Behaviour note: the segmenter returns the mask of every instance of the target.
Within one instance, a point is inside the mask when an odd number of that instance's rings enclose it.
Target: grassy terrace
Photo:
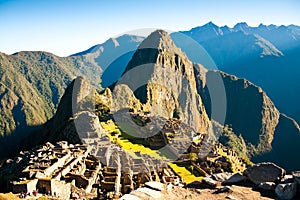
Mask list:
[[[181,167],[176,164],[172,163],[168,163],[169,166],[183,179],[186,184],[190,183],[194,181],[201,181],[202,179],[202,177],[198,177],[193,174],[188,170],[184,167]]]
[[[130,141],[122,136],[124,133],[111,121],[107,122],[109,123],[101,122],[102,127],[107,131],[107,135],[111,140],[114,143],[119,145],[120,146],[129,153],[135,154],[133,153],[136,152],[140,152],[144,154],[147,154],[155,158],[162,159],[166,159],[161,156],[160,156],[157,151],[143,146],[144,145],[139,144],[135,144]]]
[[[137,144],[133,143],[127,139],[129,135],[123,132],[115,125],[113,121],[110,120],[106,122],[101,122],[102,127],[106,130],[107,135],[111,140],[114,143],[120,146],[130,154],[134,156],[134,152],[141,152],[142,154],[146,154],[158,159],[162,159],[167,161],[167,158],[161,155],[158,150],[153,150],[140,144]],[[190,183],[197,180],[201,180],[202,177],[197,177],[184,167],[181,167],[176,164],[170,163],[169,161],[168,165],[182,178],[184,182],[189,183]]]

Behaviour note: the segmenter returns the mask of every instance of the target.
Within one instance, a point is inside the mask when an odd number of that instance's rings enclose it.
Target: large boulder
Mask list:
[[[296,196],[297,192],[297,184],[295,183],[289,183],[285,184],[278,184],[275,190],[275,191],[277,195],[280,199],[284,199],[289,200],[287,199],[292,199]]]
[[[259,163],[252,166],[248,168],[244,171],[244,175],[248,177],[251,181],[257,185],[264,182],[277,182],[281,180],[284,176],[285,174],[285,170],[282,168],[273,163],[267,162],[263,163]]]
[[[211,179],[212,178],[217,181],[222,182],[227,180],[234,174],[227,172],[221,172],[223,173],[218,173],[211,175]]]
[[[235,173],[237,174],[234,174],[231,176],[226,180],[221,183],[224,185],[238,185],[236,184],[240,185],[245,183],[248,179],[248,178],[244,176],[239,173]]]
[[[217,182],[213,179],[210,177],[205,177],[202,179],[202,183],[203,183],[209,187],[210,188],[215,188],[217,186]]]

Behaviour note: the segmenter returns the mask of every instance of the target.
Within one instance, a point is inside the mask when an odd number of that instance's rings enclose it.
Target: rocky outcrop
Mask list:
[[[91,132],[97,132],[100,127],[98,117],[94,113],[96,101],[99,95],[89,81],[82,77],[78,77],[73,80],[66,90],[66,91],[61,100],[56,113],[52,120],[49,123],[48,128],[49,126],[48,140],[52,142],[60,141],[61,140],[65,140],[71,143],[81,143],[81,139],[80,134],[85,134]]]
[[[254,183],[258,185],[265,182],[278,182],[283,178],[285,174],[285,170],[282,168],[278,166],[273,163],[258,163],[260,164],[256,164],[248,168],[244,171],[244,175],[245,175]]]
[[[69,86],[67,88],[63,96],[62,97],[57,109],[56,113],[53,119],[53,123],[57,125],[61,122],[68,120],[72,116],[80,111],[89,111],[93,110],[95,105],[96,91],[93,86],[92,86],[88,80],[82,77],[77,77],[77,78],[73,80]]]
[[[206,187],[207,188],[215,190],[211,194],[218,194],[231,191],[237,185],[243,187],[243,191],[249,188],[260,192],[262,196],[269,197],[272,199],[299,199],[299,186],[297,183],[298,172],[291,173],[294,175],[285,175],[285,170],[279,167],[273,163],[259,163],[255,165],[250,167],[245,170],[243,175],[239,174],[222,173],[214,174],[208,177],[203,178],[201,182],[196,181],[191,183],[187,185],[187,188],[201,188],[200,192],[202,193]],[[220,185],[231,185],[224,187],[220,187]]]
[[[209,177],[205,177],[201,180],[203,181],[201,182],[209,187],[215,188],[217,184],[217,182],[213,179]]]
[[[174,113],[185,123],[189,125],[199,132],[206,132],[210,123],[200,96],[197,93],[193,65],[188,59],[185,54],[178,49],[165,31],[159,30],[149,35],[140,45],[127,66],[120,80],[117,84],[126,84],[134,93],[134,94],[139,101],[144,104],[144,110],[149,110],[151,115],[169,118],[173,117]],[[113,90],[113,94],[118,94]]]
[[[26,148],[30,148],[34,145],[42,144],[49,141],[54,143],[60,141],[67,141],[73,144],[82,143],[83,134],[84,135],[95,132],[96,134],[100,133],[100,126],[98,117],[94,114],[96,102],[100,99],[99,95],[89,81],[82,77],[76,77],[67,88],[60,102],[56,113],[53,118],[46,123],[43,127],[42,130],[37,133],[33,133],[27,138],[22,142]],[[41,137],[33,139],[38,133],[40,136]]]
[[[142,110],[142,105],[138,99],[135,96],[133,92],[128,86],[128,85],[123,84],[119,84],[115,86],[115,87],[112,94],[112,98],[111,100],[112,104],[111,107],[113,111],[117,111],[123,108],[130,108],[135,110],[138,111]]]

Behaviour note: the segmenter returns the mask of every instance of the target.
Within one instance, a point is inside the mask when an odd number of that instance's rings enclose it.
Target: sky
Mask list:
[[[271,24],[280,25],[289,25],[291,24],[300,25],[300,0],[254,0],[250,1],[240,0],[188,0],[184,1],[174,0],[112,0],[108,1],[104,0],[0,0],[0,52],[11,54],[20,51],[45,51],[53,53],[59,56],[67,56],[85,50],[94,45],[103,43],[108,39],[124,33],[142,29],[157,28],[173,31],[186,30],[203,25],[211,21],[219,26],[227,25],[232,28],[237,22],[245,22],[249,25],[253,26],[257,26],[261,23],[267,25]]]

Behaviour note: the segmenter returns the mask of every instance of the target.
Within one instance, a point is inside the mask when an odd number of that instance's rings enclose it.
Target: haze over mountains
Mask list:
[[[17,144],[26,136],[21,134],[32,126],[43,124],[52,117],[64,90],[75,76],[84,76],[95,86],[99,86],[101,74],[103,88],[109,86],[122,96],[130,98],[130,105],[122,104],[131,107],[167,118],[178,117],[197,131],[206,132],[211,122],[211,95],[207,87],[207,83],[212,82],[216,76],[222,79],[227,98],[227,110],[225,123],[233,128],[234,132],[240,135],[246,147],[251,147],[256,160],[269,160],[274,161],[291,170],[300,165],[299,161],[293,160],[289,163],[285,163],[286,153],[289,153],[289,159],[295,158],[299,150],[300,138],[299,127],[296,122],[280,113],[277,108],[281,111],[295,117],[299,107],[296,103],[300,100],[300,96],[297,92],[300,86],[297,80],[300,71],[298,67],[300,60],[297,56],[300,48],[300,32],[298,26],[260,26],[255,28],[249,27],[243,23],[237,25],[233,28],[221,27],[209,23],[203,26],[181,33],[192,38],[204,47],[199,54],[207,56],[209,54],[211,58],[196,57],[198,50],[187,44],[180,33],[173,33],[170,37],[165,31],[157,31],[151,34],[147,39],[137,36],[125,35],[107,41],[101,45],[97,45],[87,50],[65,58],[58,57],[52,54],[43,52],[22,52],[12,55],[0,54],[1,78],[1,125],[2,135],[12,135],[0,139],[1,151],[1,156],[7,156],[3,150]],[[120,85],[113,85],[123,74],[142,65],[150,64],[150,68],[142,73],[146,73],[144,86],[135,91],[127,82]],[[71,116],[62,117],[65,107],[59,105],[56,116],[51,120],[61,119],[62,124]],[[213,67],[213,60],[219,69],[228,73],[206,70]],[[46,129],[53,130],[53,124],[48,124]],[[245,77],[251,81],[246,80],[237,77]],[[269,151],[268,155],[260,155]],[[182,81],[179,77],[185,77]],[[218,117],[212,119],[218,121]]]

